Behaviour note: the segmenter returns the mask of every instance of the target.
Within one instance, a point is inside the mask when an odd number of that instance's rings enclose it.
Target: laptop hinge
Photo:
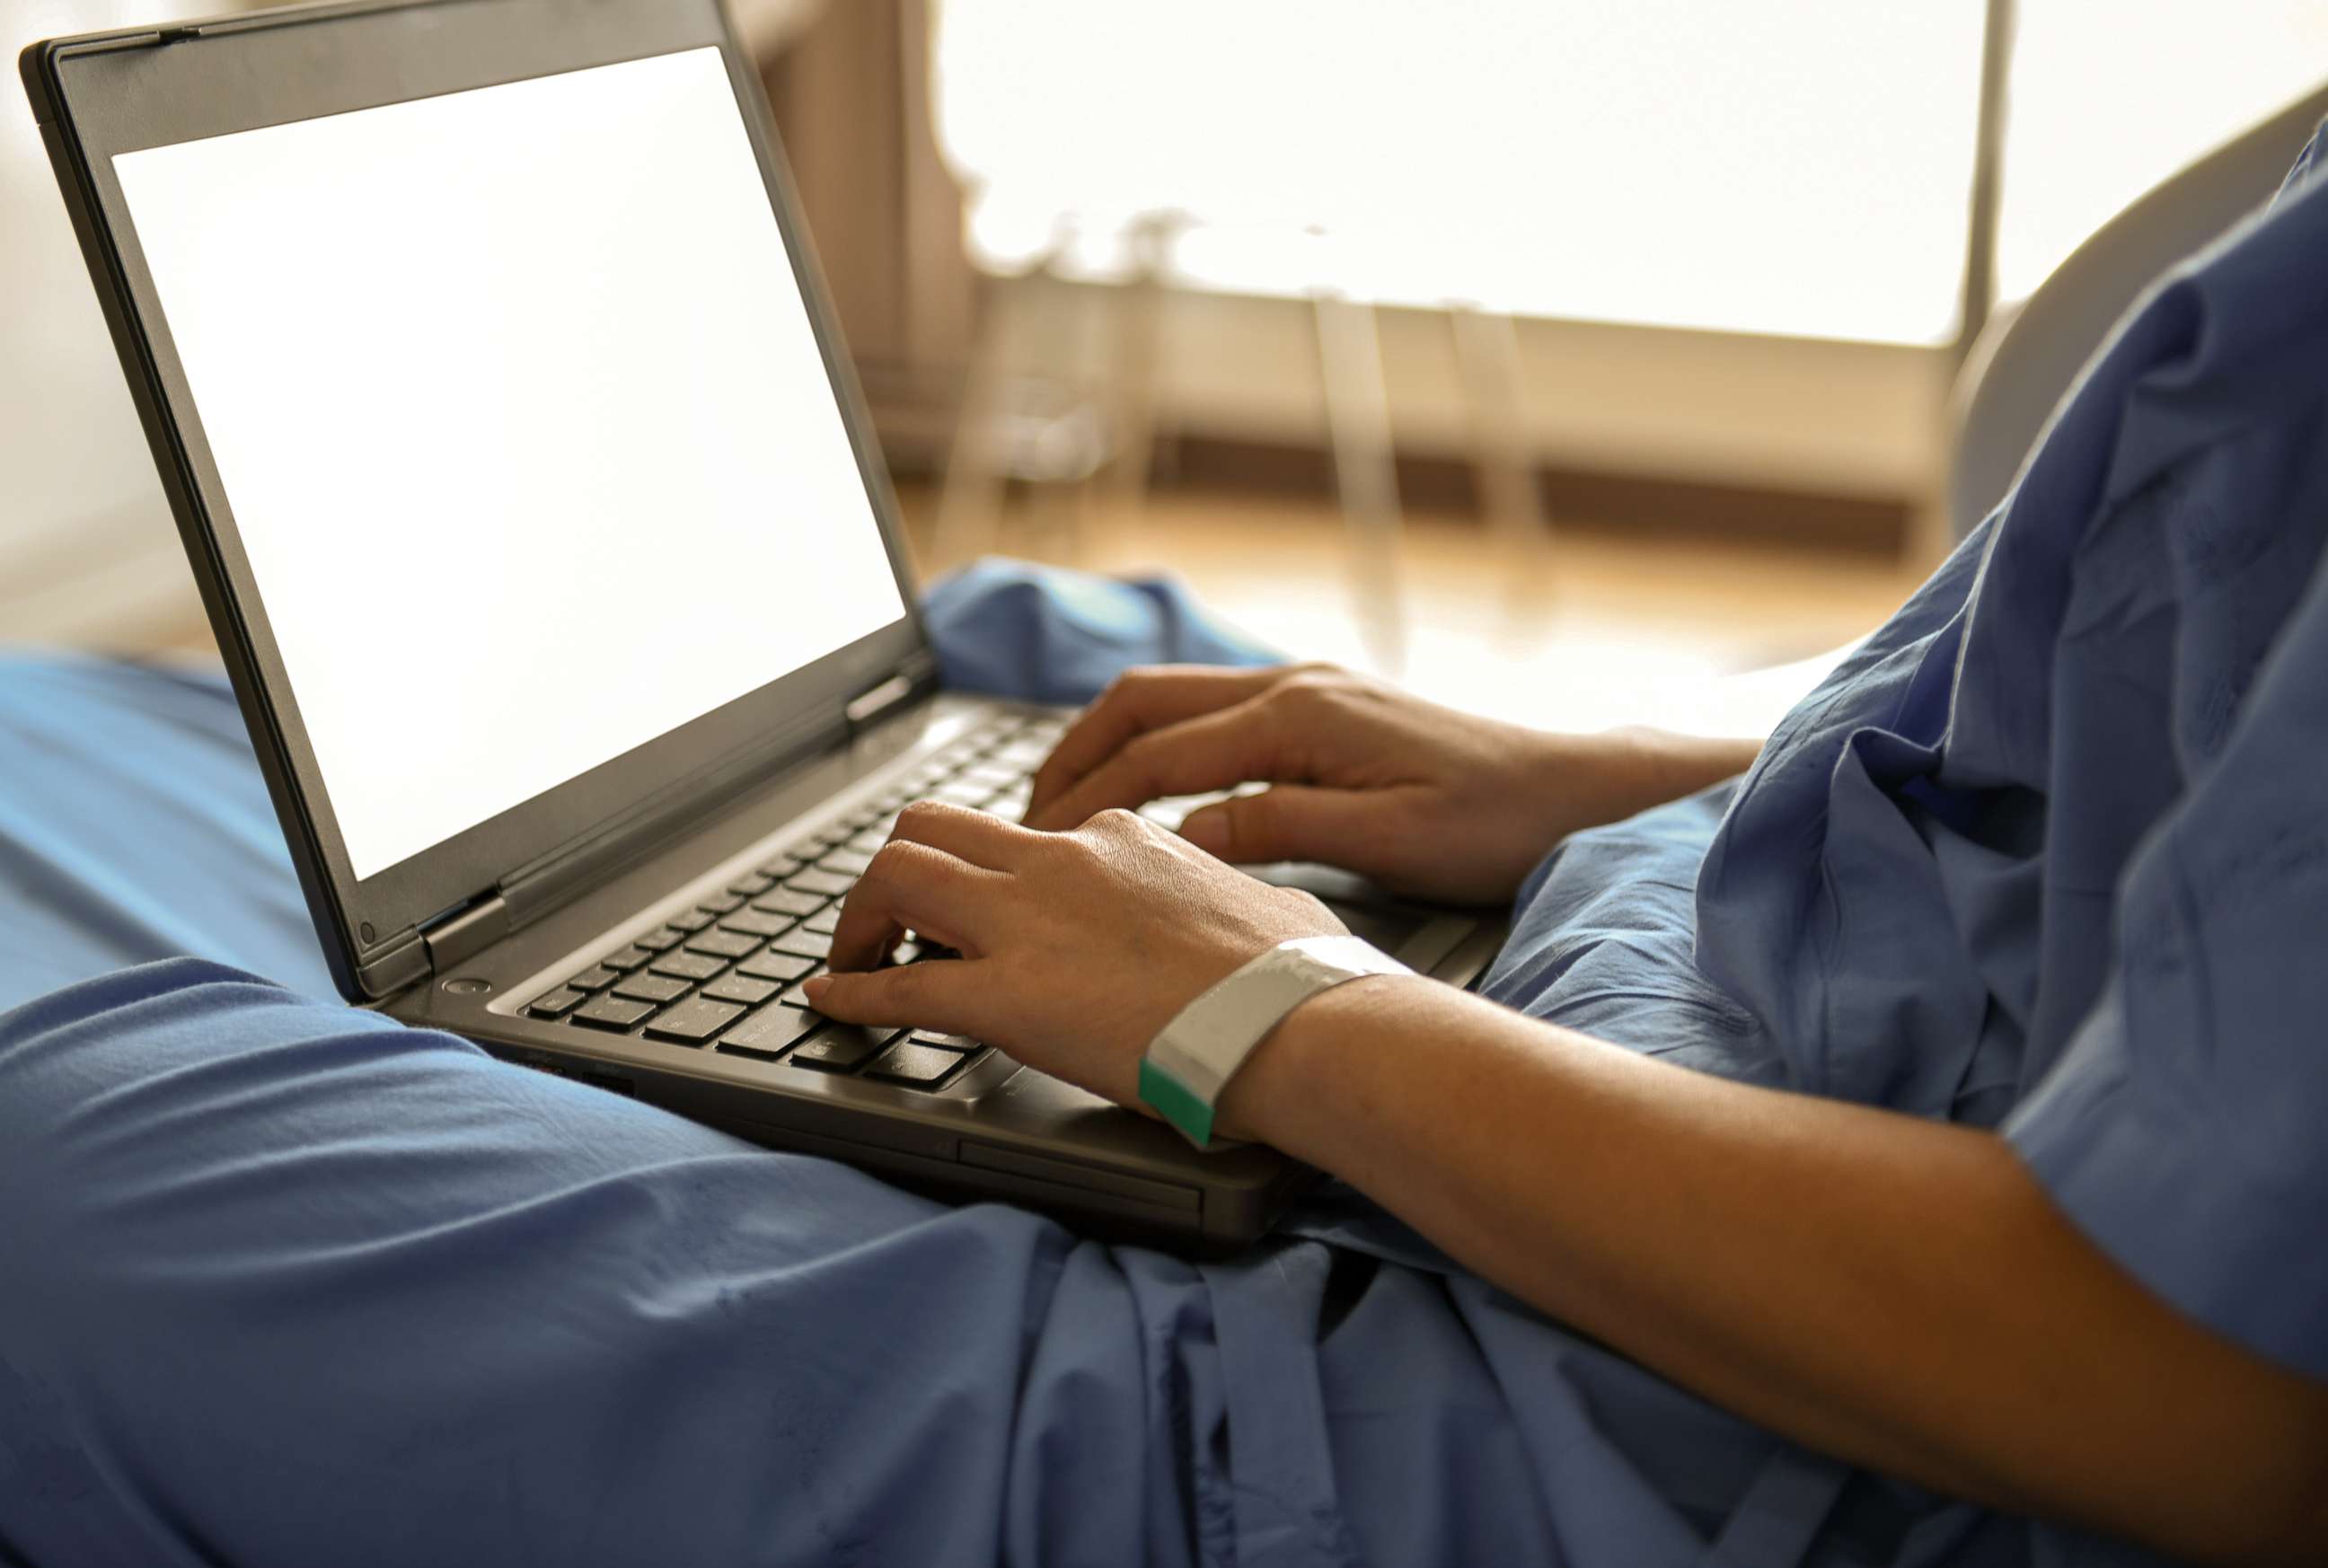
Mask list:
[[[899,673],[852,699],[845,707],[844,712],[852,730],[862,729],[872,723],[882,714],[913,696],[914,685],[906,676]]]
[[[370,950],[354,969],[361,995],[372,999],[384,998],[425,978],[430,971],[427,945],[417,928],[408,925]]]
[[[505,900],[509,929],[519,929],[561,904],[582,888],[607,879],[665,845],[702,827],[709,820],[766,782],[775,765],[824,752],[844,741],[849,730],[826,709],[642,802],[593,834],[569,843],[501,878],[496,887]]]
[[[892,675],[857,695],[845,705],[844,714],[852,733],[867,729],[887,714],[934,687],[937,673],[934,660],[925,652],[916,652]]]
[[[611,875],[747,789],[760,776],[766,751],[756,747],[754,753],[728,759],[724,765],[637,807],[616,825],[579,843],[568,846],[520,870],[467,905],[424,926],[422,935],[430,972],[443,974],[547,911],[579,887]],[[845,705],[847,732],[859,732],[912,699],[934,689],[938,671],[934,658],[918,651],[891,676]],[[813,723],[781,737],[780,753],[800,744]]]
[[[512,924],[507,901],[499,892],[485,895],[425,930],[424,937],[432,972],[441,975],[510,934]]]

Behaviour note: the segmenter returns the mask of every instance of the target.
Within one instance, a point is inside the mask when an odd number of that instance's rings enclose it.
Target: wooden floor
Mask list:
[[[1226,619],[1279,648],[1390,674],[1434,699],[1554,728],[1591,728],[1641,721],[1731,733],[1759,733],[1817,677],[1809,662],[1866,634],[1911,592],[1922,574],[1882,558],[1800,544],[1716,541],[1572,523],[1535,550],[1516,550],[1471,517],[1409,517],[1403,540],[1403,669],[1387,670],[1394,640],[1363,634],[1342,520],[1329,504],[1286,498],[1161,493],[1137,509],[1092,502],[1079,525],[1055,521],[1066,508],[1018,506],[1006,512],[991,549],[1109,573],[1165,571],[1182,578]],[[908,485],[900,499],[925,576],[960,563],[935,557],[934,493]]]

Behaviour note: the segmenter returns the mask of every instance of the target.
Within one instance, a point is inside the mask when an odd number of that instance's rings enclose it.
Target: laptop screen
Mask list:
[[[356,877],[369,877],[902,618],[905,605],[719,52],[703,49],[119,155],[112,160]]]

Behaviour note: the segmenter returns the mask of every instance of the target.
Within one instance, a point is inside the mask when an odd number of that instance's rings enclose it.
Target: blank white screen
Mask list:
[[[117,172],[353,867],[364,878],[902,617],[902,600],[719,52],[706,49],[117,155]]]

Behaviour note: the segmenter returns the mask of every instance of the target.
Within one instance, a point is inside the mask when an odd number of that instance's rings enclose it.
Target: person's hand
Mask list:
[[[1305,859],[1345,867],[1403,892],[1441,901],[1488,904],[1508,900],[1533,866],[1567,832],[1628,815],[1657,799],[1643,731],[1590,737],[1553,736],[1454,711],[1338,668],[1311,664],[1258,670],[1162,666],[1127,671],[1078,718],[1036,775],[1026,822],[1036,829],[1070,829],[1101,811],[1263,781],[1273,787],[1197,810],[1180,826],[1188,841],[1238,865]]]
[[[1071,832],[1040,833],[969,809],[926,802],[911,804],[847,898],[831,945],[831,975],[807,982],[807,999],[819,1011],[850,1023],[925,1028],[987,1041],[1031,1066],[1123,1104],[1137,1105],[1138,1063],[1151,1040],[1189,1000],[1264,951],[1291,938],[1343,934],[1344,926],[1313,896],[1258,882],[1129,812],[1102,812]],[[906,932],[961,954],[878,969]]]

